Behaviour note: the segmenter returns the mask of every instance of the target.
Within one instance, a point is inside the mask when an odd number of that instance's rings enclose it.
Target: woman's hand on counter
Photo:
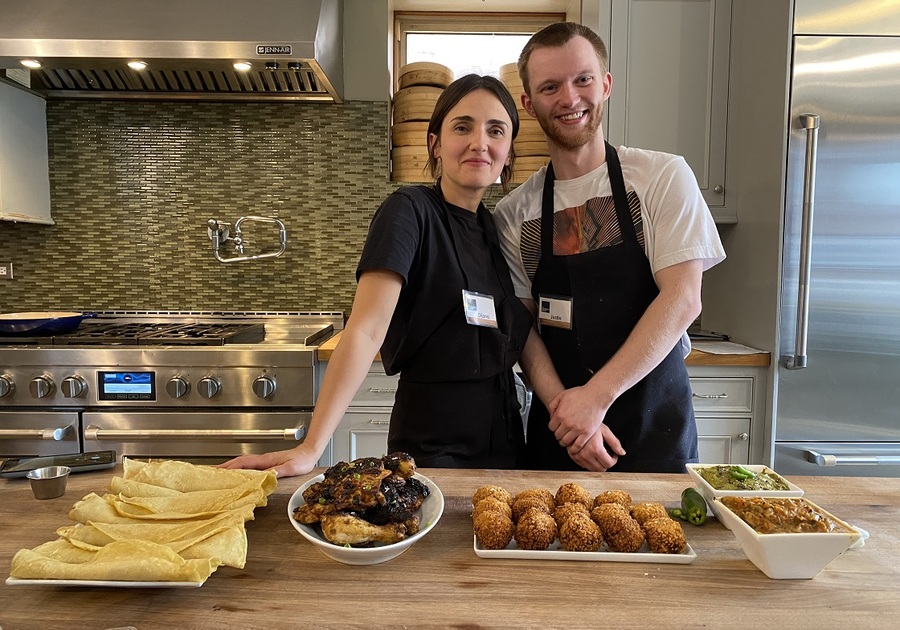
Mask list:
[[[309,472],[317,465],[319,456],[313,451],[300,445],[292,449],[255,455],[243,455],[221,464],[217,467],[231,469],[248,469],[263,470],[274,469],[277,478],[301,475]]]

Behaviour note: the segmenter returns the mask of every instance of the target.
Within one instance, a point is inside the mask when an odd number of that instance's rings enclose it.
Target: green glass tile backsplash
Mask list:
[[[355,284],[355,268],[373,211],[395,187],[388,179],[388,103],[356,102],[342,104],[274,103],[148,102],[64,100],[47,102],[53,227],[0,222],[0,260],[14,262],[14,279],[0,283],[0,311],[59,310],[341,310],[349,313]],[[248,214],[275,217],[287,224],[287,252],[280,258],[225,264],[214,260],[206,224],[212,218],[231,223]],[[278,230],[273,224],[244,223],[245,254],[278,249]],[[236,255],[231,244],[221,252],[226,256]]]

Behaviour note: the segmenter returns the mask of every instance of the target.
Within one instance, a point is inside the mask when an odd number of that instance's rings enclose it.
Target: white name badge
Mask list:
[[[493,296],[479,293],[462,290],[462,295],[466,319],[469,324],[474,325],[494,328],[498,328]]]
[[[572,312],[573,298],[557,298],[540,295],[538,301],[538,324],[565,329],[572,329]]]

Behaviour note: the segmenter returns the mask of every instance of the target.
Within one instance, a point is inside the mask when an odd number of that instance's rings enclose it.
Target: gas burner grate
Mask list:
[[[56,345],[149,346],[176,345],[209,346],[259,343],[265,339],[265,324],[215,323],[174,323],[136,322],[114,323],[85,320],[77,330],[66,334],[52,336],[51,344]]]

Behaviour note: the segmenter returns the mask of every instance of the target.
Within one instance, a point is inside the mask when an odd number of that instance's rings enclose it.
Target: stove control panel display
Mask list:
[[[98,371],[98,397],[100,401],[156,401],[156,373],[152,371],[129,372],[109,371]]]

